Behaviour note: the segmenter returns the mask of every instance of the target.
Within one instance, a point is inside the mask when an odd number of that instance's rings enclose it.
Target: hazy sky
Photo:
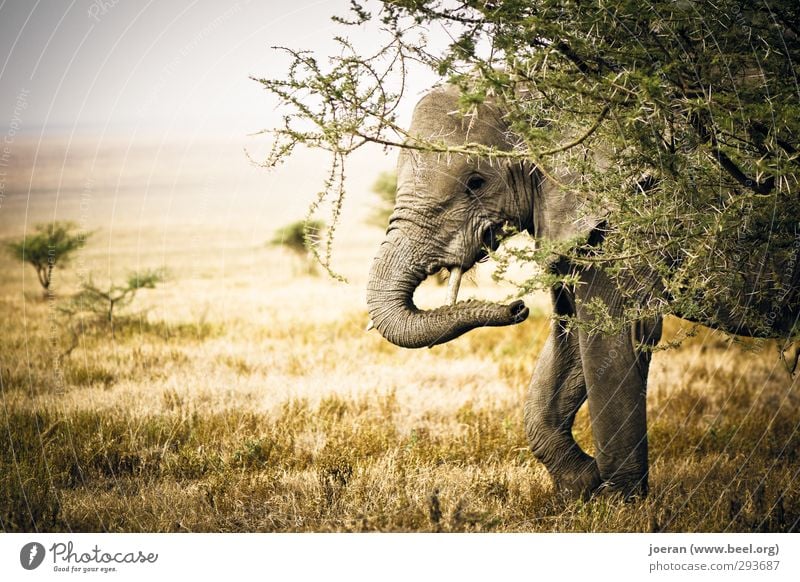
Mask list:
[[[72,0],[0,0],[0,237],[18,233],[43,220],[74,220],[102,230],[109,238],[121,228],[152,229],[159,225],[166,234],[174,224],[224,224],[237,231],[247,222],[259,242],[284,222],[302,218],[322,187],[328,172],[329,159],[320,153],[300,150],[273,172],[253,166],[243,149],[258,160],[268,148],[269,136],[253,138],[247,135],[276,126],[281,119],[276,100],[249,76],[273,78],[285,75],[289,59],[272,45],[315,51],[321,57],[337,53],[333,35],[346,34],[357,47],[373,53],[383,34],[376,26],[343,27],[331,21],[332,14],[348,15],[349,0]],[[370,187],[380,172],[394,168],[396,154],[375,146],[361,149],[347,164],[348,203],[342,221],[359,226],[372,206]],[[415,71],[410,80],[410,95],[401,112],[401,122],[409,117],[417,95],[436,81],[431,73]],[[328,222],[327,206],[318,216]]]
[[[315,50],[327,55],[333,47],[330,38],[342,29],[330,21],[331,14],[346,14],[349,0],[240,0],[232,3],[209,0],[0,0],[0,129],[18,125],[21,133],[46,134],[76,131],[113,134],[132,130],[166,132],[250,133],[275,121],[274,101],[249,76],[274,76],[285,70],[285,58],[269,47],[282,45]],[[347,31],[366,46],[378,41],[378,31],[364,26]],[[419,90],[430,84],[432,77],[416,75]]]

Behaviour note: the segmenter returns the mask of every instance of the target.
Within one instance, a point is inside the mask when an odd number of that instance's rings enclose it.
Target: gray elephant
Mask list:
[[[590,215],[576,195],[553,185],[529,163],[490,161],[473,156],[446,156],[412,149],[400,150],[396,203],[384,240],[372,264],[366,297],[372,324],[388,341],[405,348],[427,347],[447,342],[479,326],[501,326],[519,323],[527,317],[529,311],[521,300],[505,305],[472,300],[456,302],[461,275],[495,248],[502,225],[510,224],[538,239],[567,240],[584,234],[589,241],[610,217]],[[589,326],[565,326],[563,318],[555,318],[533,374],[525,407],[525,428],[532,452],[547,468],[558,490],[586,498],[598,489],[622,493],[627,499],[647,494],[648,487],[648,450],[646,424],[646,389],[651,350],[644,347],[660,342],[661,319],[640,321],[618,334],[591,332]],[[420,138],[441,140],[453,145],[478,143],[506,150],[512,148],[502,112],[490,104],[481,105],[473,116],[464,117],[457,114],[458,91],[450,86],[432,90],[416,105],[409,133]],[[621,290],[601,268],[578,267],[561,258],[546,267],[556,272],[577,274],[580,283],[570,287],[559,285],[551,290],[553,309],[557,315],[585,320],[592,317],[585,306],[600,299],[614,316],[622,312]],[[414,306],[413,293],[423,280],[444,268],[451,272],[447,306],[423,311]],[[587,399],[596,454],[594,458],[582,450],[572,436],[572,426],[577,410]],[[776,335],[786,334],[796,323],[799,312],[796,292],[775,322]],[[747,335],[733,320],[726,331]],[[793,280],[796,287],[799,269],[795,268]]]

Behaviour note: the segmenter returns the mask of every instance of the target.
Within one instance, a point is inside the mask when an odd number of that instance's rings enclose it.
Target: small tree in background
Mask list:
[[[118,285],[111,282],[107,287],[101,287],[95,284],[91,278],[87,281],[82,283],[80,291],[67,302],[61,306],[60,310],[70,318],[84,314],[91,316],[98,322],[103,322],[111,325],[113,331],[115,312],[130,305],[140,289],[153,289],[166,278],[166,272],[160,268],[159,270],[147,270],[129,273],[125,285]]]
[[[57,309],[66,319],[63,327],[69,342],[60,357],[68,357],[78,345],[81,336],[88,333],[110,331],[113,338],[120,325],[131,322],[136,315],[120,315],[120,311],[129,306],[133,301],[139,290],[146,289],[153,289],[160,283],[166,280],[168,275],[166,269],[150,269],[129,273],[124,285],[117,285],[112,281],[106,286],[99,286],[90,278],[82,283],[79,292],[59,304]]]
[[[389,218],[393,210],[395,204],[397,183],[397,177],[395,172],[381,172],[371,188],[372,192],[376,194],[378,198],[378,203],[373,207],[373,211],[368,219],[368,224],[379,227],[383,229],[387,227]]]
[[[324,222],[319,220],[301,220],[289,224],[277,230],[269,244],[275,246],[280,246],[289,250],[294,254],[305,261],[306,265],[306,271],[310,274],[316,274],[315,264],[311,259],[313,255],[313,247],[317,242],[325,226]]]
[[[53,269],[57,266],[63,266],[68,263],[76,251],[83,247],[91,233],[80,232],[77,225],[73,222],[67,221],[39,224],[34,227],[34,234],[24,236],[22,240],[7,242],[6,247],[12,255],[22,261],[30,264],[34,267],[45,296],[49,293]]]

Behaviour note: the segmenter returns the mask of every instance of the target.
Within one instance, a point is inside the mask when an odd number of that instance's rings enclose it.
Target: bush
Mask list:
[[[300,255],[306,255],[311,252],[311,248],[315,243],[319,235],[324,228],[324,222],[316,220],[311,220],[307,221],[297,221],[278,229],[269,244],[277,246],[282,246]]]
[[[38,279],[43,289],[45,296],[48,295],[52,279],[52,272],[56,266],[62,266],[69,262],[75,252],[84,246],[91,233],[79,232],[76,224],[72,222],[56,222],[46,224],[37,224],[34,228],[34,234],[25,236],[20,240],[6,243],[6,247],[13,256],[22,261],[30,264],[35,268]]]
[[[602,246],[587,245],[584,237],[509,253],[508,261],[544,264],[557,253],[582,266],[602,265],[609,276],[625,284],[631,298],[654,296],[644,309],[632,309],[623,319],[632,320],[675,313],[714,325],[734,320],[753,333],[768,335],[779,330],[764,313],[796,312],[798,300],[797,250],[800,245],[800,123],[796,85],[786,81],[797,77],[800,54],[797,1],[779,0],[755,5],[738,0],[654,1],[646,3],[614,1],[447,2],[443,0],[351,1],[349,14],[335,18],[341,27],[372,27],[384,37],[366,52],[349,41],[344,31],[335,32],[336,54],[325,60],[298,48],[284,48],[291,61],[282,77],[258,80],[284,104],[283,123],[272,131],[277,141],[267,165],[285,160],[299,145],[330,152],[330,176],[311,208],[327,203],[332,210],[329,231],[334,232],[343,201],[348,157],[367,143],[450,156],[478,156],[491,163],[508,160],[532,165],[548,182],[573,195],[584,215],[609,215]],[[410,96],[415,64],[422,64],[459,91],[459,113],[468,116],[482,103],[496,103],[517,142],[509,151],[477,143],[457,144],[409,135],[397,116]],[[519,283],[520,293],[554,285],[550,271],[543,269],[533,279]],[[720,305],[731,306],[731,314],[721,313]],[[328,247],[323,264],[328,267],[331,253]],[[797,336],[797,328],[780,331]]]
[[[395,172],[381,172],[370,190],[378,196],[378,202],[375,206],[368,220],[369,224],[385,229],[388,224],[389,218],[395,206],[397,183],[397,177]]]
[[[277,230],[270,242],[271,245],[285,248],[304,260],[305,264],[304,270],[309,274],[317,274],[312,258],[315,254],[315,248],[325,227],[324,222],[317,220],[305,220],[294,222]]]
[[[106,287],[102,288],[95,284],[91,278],[81,285],[81,290],[67,301],[59,306],[59,310],[74,324],[69,326],[73,335],[73,349],[77,343],[77,329],[82,328],[84,323],[102,324],[108,324],[114,331],[115,316],[120,310],[130,305],[140,289],[152,289],[165,280],[166,272],[162,269],[158,270],[147,270],[129,273],[125,285],[117,285],[112,282]]]

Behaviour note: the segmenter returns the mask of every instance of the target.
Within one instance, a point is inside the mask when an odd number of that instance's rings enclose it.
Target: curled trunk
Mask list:
[[[389,341],[396,345],[407,348],[431,347],[451,340],[476,327],[489,326],[503,326],[521,322],[528,316],[528,310],[521,300],[506,305],[473,300],[455,303],[431,310],[420,310],[414,305],[413,298],[414,291],[427,276],[424,266],[416,259],[411,242],[396,228],[390,232],[374,260],[370,274],[367,292],[368,311],[375,327]],[[454,294],[448,301],[454,301]]]

